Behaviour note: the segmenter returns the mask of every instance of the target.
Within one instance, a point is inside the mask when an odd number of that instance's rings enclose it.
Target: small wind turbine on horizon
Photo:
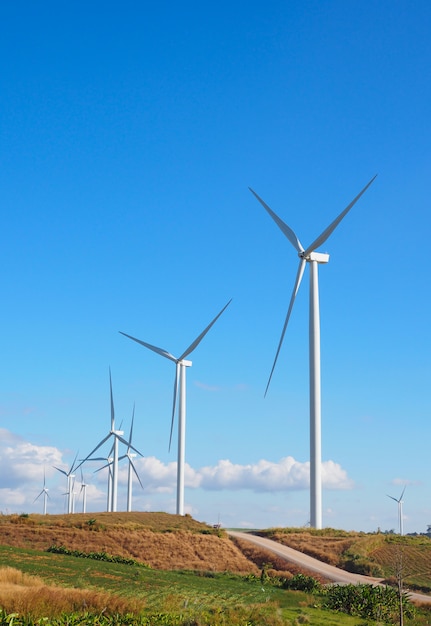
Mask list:
[[[320,325],[318,279],[318,265],[329,262],[329,255],[314,251],[326,241],[341,221],[377,177],[375,175],[354,199],[322,233],[305,249],[294,232],[258,195],[253,189],[249,188],[252,193],[265,209],[295,249],[299,257],[299,264],[292,294],[273,365],[269,377],[265,392],[266,396],[281,348],[293,306],[303,275],[307,262],[310,268],[309,347],[310,407],[310,526],[320,529],[322,525],[321,444],[321,392],[320,369]]]
[[[174,356],[166,350],[145,342],[123,332],[118,332],[143,346],[172,361],[176,364],[176,371],[174,383],[173,400],[173,404],[169,444],[169,451],[171,446],[176,405],[177,394],[179,395],[178,438],[177,481],[177,494],[176,513],[179,515],[184,515],[184,482],[185,448],[186,410],[186,368],[192,366],[192,362],[186,359],[196,348],[204,337],[229,305],[231,301],[231,299],[202,332],[178,358]]]
[[[399,499],[396,498],[387,494],[387,496],[396,502],[397,502],[398,512],[399,533],[402,537],[403,533],[403,500],[402,500],[406,487],[406,485],[403,490]]]
[[[110,438],[113,437],[112,475],[112,491],[111,498],[109,498],[109,489],[108,492],[108,511],[117,512],[118,486],[118,464],[119,456],[118,447],[119,441],[125,445],[130,446],[138,455],[143,456],[140,452],[125,440],[122,436],[125,432],[115,429],[115,413],[113,397],[111,371],[109,367],[110,393],[111,421],[111,427],[109,432],[86,457],[79,464],[77,468],[87,461],[90,460],[101,460],[99,459],[91,459],[92,455]],[[108,458],[108,465],[110,465],[110,458]],[[109,499],[111,503],[109,507]],[[109,456],[112,454],[112,450]]]
[[[44,468],[44,472],[43,489],[35,499],[34,501],[35,503],[42,494],[43,494],[44,497],[43,502],[43,514],[46,515],[47,513],[47,499],[50,497],[48,491],[49,491],[46,485],[45,469]]]

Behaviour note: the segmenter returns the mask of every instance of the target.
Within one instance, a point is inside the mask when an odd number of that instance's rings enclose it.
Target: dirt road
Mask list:
[[[257,536],[250,533],[226,530],[229,535],[255,544],[273,553],[289,562],[305,568],[312,572],[318,573],[334,583],[343,584],[381,584],[382,578],[375,578],[348,572],[325,563],[303,553],[269,539]],[[412,592],[408,592],[411,600],[415,602],[431,604],[431,597],[426,595]]]

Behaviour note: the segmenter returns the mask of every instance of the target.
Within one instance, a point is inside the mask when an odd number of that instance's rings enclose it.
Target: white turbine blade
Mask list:
[[[357,201],[365,192],[373,182],[376,178],[377,174],[376,174],[346,208],[340,214],[319,236],[311,245],[307,247],[303,254],[306,257],[317,248],[323,244],[354,205]]]
[[[135,405],[134,403],[133,407],[131,425],[129,437],[129,443],[128,452],[131,445],[133,433],[134,418],[135,410]]]
[[[111,437],[111,433],[109,433],[87,456],[86,458],[77,465],[75,469],[77,469],[85,462],[90,459],[90,458],[93,454],[95,452]],[[92,459],[90,460],[95,460],[96,459]]]
[[[277,361],[281,348],[286,330],[290,317],[293,306],[303,275],[305,267],[306,261],[304,258],[301,258],[298,268],[296,279],[290,301],[289,306],[286,317],[281,336],[274,361],[264,395],[264,397],[266,396]]]
[[[75,465],[78,455],[79,451],[78,451],[75,456],[74,460],[70,468],[69,473],[70,475],[74,469],[76,469]]]
[[[34,500],[33,503],[37,501],[36,500],[44,493],[44,490],[42,490],[39,494]]]
[[[193,342],[179,358],[178,361],[180,361],[184,359],[198,346],[201,341],[225,310],[232,300],[232,298],[222,309],[211,322],[204,330]]]
[[[401,502],[405,491],[406,490],[406,486],[405,486],[402,492],[400,497],[399,502]]]
[[[170,451],[172,439],[174,422],[176,406],[176,401],[178,390],[178,386],[180,366],[178,362],[176,364],[176,371],[174,383],[173,398],[173,405],[171,421],[169,444],[168,450]]]
[[[393,500],[398,503],[399,501],[398,499],[394,497],[389,495],[388,493],[387,496],[387,497],[391,498]]]
[[[111,469],[113,462],[114,461],[111,461],[107,463],[93,472],[94,473],[96,473],[106,468],[110,468],[109,469],[111,473]],[[104,460],[106,460],[105,458]]]
[[[267,205],[253,189],[249,187],[249,189],[269,214],[279,227],[283,233],[294,247],[298,253],[302,253],[304,249],[298,238],[292,229]]]
[[[160,348],[140,340],[121,331],[119,331],[120,333],[121,334],[131,339],[149,349],[175,362],[177,361],[176,357],[175,357],[164,349]]]
[[[144,456],[142,453],[133,446],[125,439],[122,437],[118,435],[116,435],[117,439],[134,451],[140,455],[140,456]]]
[[[142,489],[144,489],[144,487],[142,483],[138,473],[133,462],[131,458],[129,456],[129,461],[134,472],[140,484]]]
[[[55,469],[60,472],[64,474],[66,476],[68,476],[68,473],[60,468],[59,468],[55,466],[53,466],[54,468]]]
[[[111,374],[111,370],[109,367],[109,371],[110,391],[110,398],[111,418],[111,430],[112,432],[115,428],[115,414],[113,397],[112,382]]]

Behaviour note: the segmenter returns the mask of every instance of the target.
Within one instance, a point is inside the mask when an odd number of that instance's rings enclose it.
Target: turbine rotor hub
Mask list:
[[[314,261],[320,264],[328,263],[329,261],[329,254],[312,251],[306,256],[305,257],[304,252],[299,253],[298,256],[303,259],[307,261],[307,262]]]

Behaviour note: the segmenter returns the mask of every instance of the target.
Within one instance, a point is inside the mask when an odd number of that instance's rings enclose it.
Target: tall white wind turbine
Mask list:
[[[112,477],[112,489],[111,498],[108,497],[108,510],[115,512],[117,511],[118,488],[118,463],[119,457],[118,446],[120,442],[131,448],[141,456],[141,453],[122,437],[123,431],[115,429],[115,414],[113,397],[111,371],[109,368],[110,390],[111,420],[111,427],[109,432],[87,456],[87,457],[80,462],[76,469],[81,465],[88,460],[97,460],[95,459],[91,459],[92,455],[110,438],[113,437]],[[109,498],[111,503],[109,507]]]
[[[47,513],[47,499],[50,497],[48,491],[49,491],[47,487],[46,486],[45,469],[44,468],[44,473],[43,488],[42,490],[35,499],[34,502],[36,502],[40,496],[44,495],[43,504],[43,514],[46,515]]]
[[[310,411],[310,523],[313,528],[322,528],[321,463],[321,394],[320,371],[320,327],[318,281],[318,265],[329,262],[329,255],[314,251],[326,241],[341,221],[376,178],[375,175],[356,197],[320,235],[305,249],[294,232],[258,195],[253,189],[249,189],[269,214],[298,253],[299,263],[295,282],[280,340],[265,392],[266,396],[276,364],[294,303],[303,275],[306,263],[310,265],[309,342]]]
[[[192,362],[186,359],[196,348],[204,337],[222,314],[230,303],[231,299],[202,332],[178,358],[165,350],[140,340],[134,337],[120,331],[120,333],[149,349],[166,358],[172,361],[176,364],[176,370],[173,395],[173,406],[172,413],[169,446],[169,450],[171,445],[176,405],[177,393],[179,397],[178,441],[177,476],[177,496],[176,513],[179,515],[184,515],[184,482],[185,448],[186,410],[186,368],[191,366]]]
[[[404,487],[404,488],[399,499],[396,498],[387,494],[389,498],[390,498],[396,502],[397,502],[398,512],[399,533],[402,537],[403,533],[403,500],[402,500],[406,487]]]

